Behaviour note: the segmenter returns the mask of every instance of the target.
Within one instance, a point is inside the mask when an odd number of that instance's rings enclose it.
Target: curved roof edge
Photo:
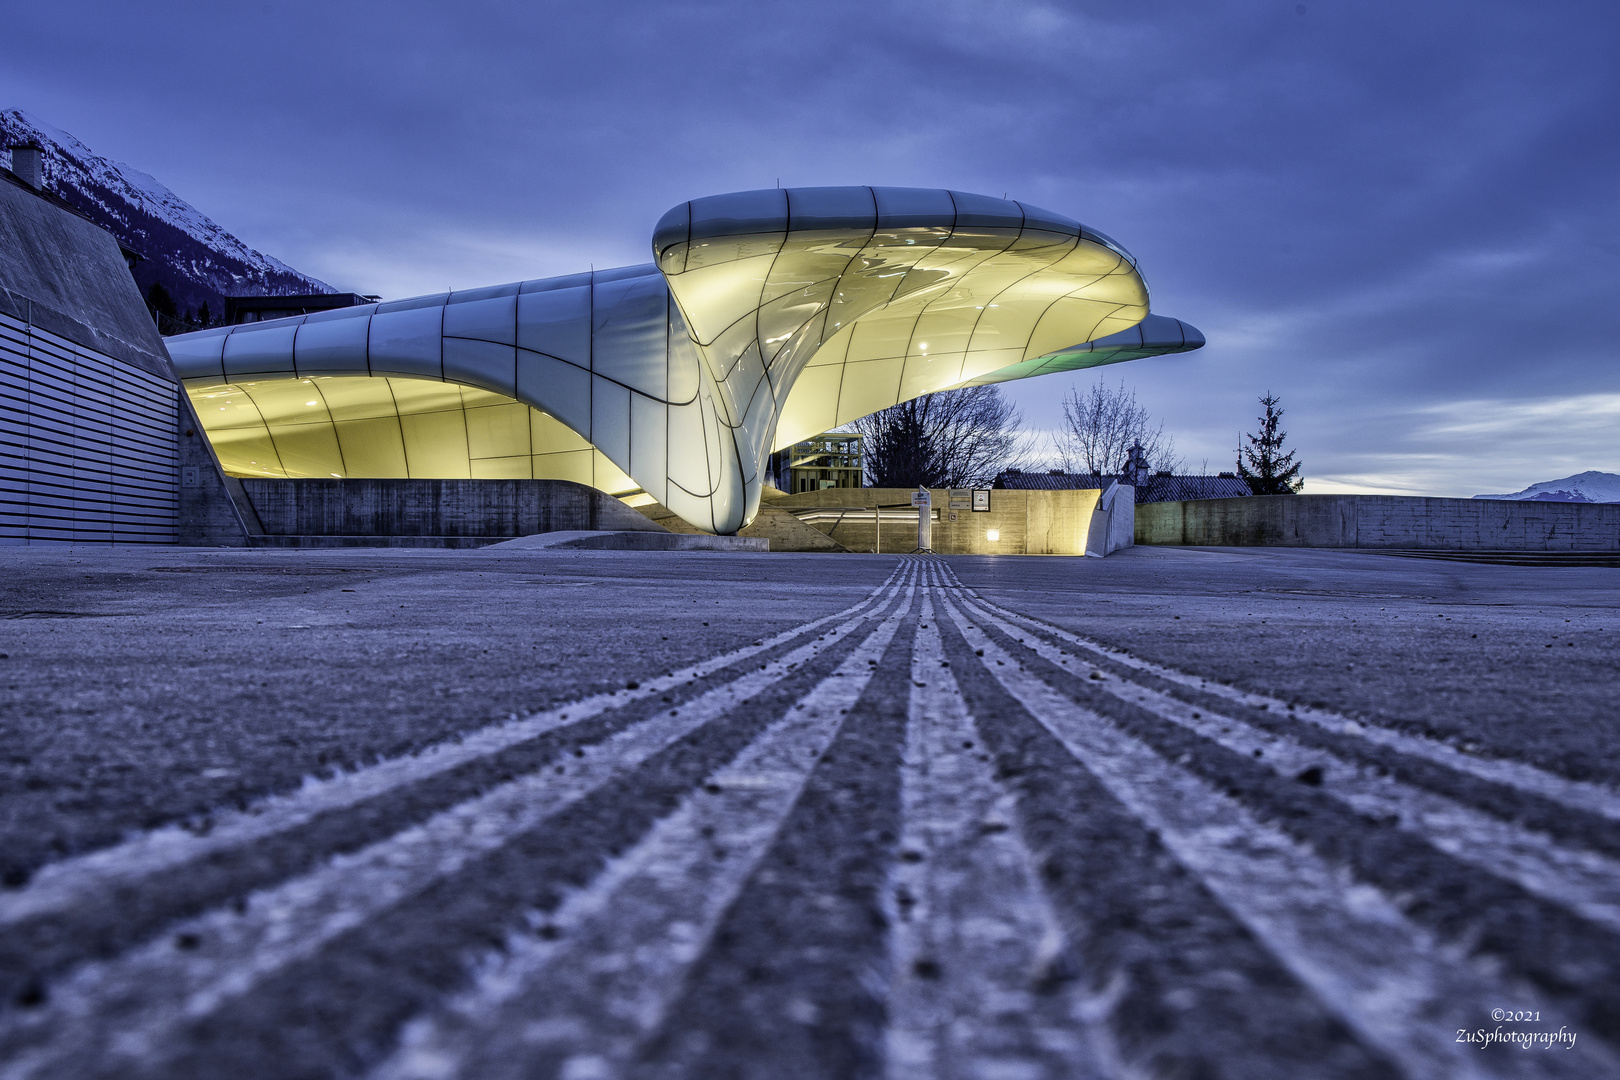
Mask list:
[[[980,228],[1032,229],[1068,235],[1092,241],[1113,250],[1136,266],[1136,258],[1119,242],[1066,216],[1023,202],[946,189],[891,187],[843,186],[827,187],[758,189],[705,197],[678,204],[662,216],[653,231],[653,255],[661,267],[665,253],[677,244],[718,237],[835,229],[865,231],[917,228],[955,229]]]

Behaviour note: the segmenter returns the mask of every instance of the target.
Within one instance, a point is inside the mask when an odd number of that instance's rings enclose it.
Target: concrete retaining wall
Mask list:
[[[1278,546],[1436,550],[1539,551],[1620,551],[1620,504],[1588,504],[1361,495],[1294,495],[1155,503],[1136,507],[1136,543],[1141,544],[1219,546]]]
[[[973,512],[969,494],[963,491],[954,498],[948,489],[931,489],[932,507],[938,515],[932,526],[932,549],[943,554],[1045,554],[1084,555],[1093,511],[1101,494],[1099,490],[1042,491],[992,490],[989,512]],[[864,518],[813,523],[853,553],[876,551],[879,528],[869,511],[877,506],[908,508],[885,512],[881,525],[881,553],[906,553],[915,549],[917,537],[916,513],[908,507],[912,489],[855,488],[801,493],[772,500],[769,506],[788,511],[813,507],[862,507],[868,511]],[[998,539],[988,539],[993,530]]]
[[[243,480],[242,486],[267,536],[362,536],[513,537],[566,530],[631,530],[663,532],[661,527],[610,495],[582,484],[559,480],[494,480],[305,479],[299,480]]]

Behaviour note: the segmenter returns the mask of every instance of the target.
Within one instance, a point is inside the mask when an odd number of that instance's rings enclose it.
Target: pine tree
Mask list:
[[[178,319],[177,307],[171,295],[161,282],[154,281],[150,287],[146,298],[148,309],[169,319]]]
[[[203,328],[210,328],[212,324],[212,317],[210,307],[205,299],[201,304],[198,313],[198,320]]]
[[[1279,428],[1283,411],[1276,396],[1269,393],[1259,400],[1265,412],[1260,418],[1261,427],[1259,435],[1246,435],[1250,445],[1246,448],[1240,447],[1237,465],[1238,475],[1245,480],[1255,495],[1293,494],[1303,490],[1304,482],[1300,476],[1301,464],[1295,461],[1295,451],[1281,452],[1287,433]]]

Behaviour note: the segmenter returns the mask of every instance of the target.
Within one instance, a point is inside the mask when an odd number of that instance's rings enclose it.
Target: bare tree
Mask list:
[[[1148,411],[1122,383],[1115,389],[1099,380],[1083,394],[1073,387],[1062,403],[1065,423],[1055,440],[1060,462],[1066,471],[1117,474],[1125,469],[1127,457],[1133,444],[1140,441],[1150,468],[1177,472],[1184,463],[1175,452],[1174,439],[1164,433],[1162,421],[1155,427]]]
[[[1014,466],[1023,417],[995,386],[977,386],[939,392],[904,402],[855,421],[852,426],[864,436],[863,459],[867,485],[878,487],[962,487],[987,481],[1005,468]]]

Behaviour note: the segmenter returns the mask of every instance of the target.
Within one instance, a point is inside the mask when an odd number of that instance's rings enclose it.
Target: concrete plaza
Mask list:
[[[1336,551],[1140,547],[1099,559],[559,551],[497,546],[478,550],[7,549],[0,553],[0,992],[0,1076],[19,1076],[1164,1076],[1615,1075],[1620,1024],[1620,569],[1495,566]],[[1536,1021],[1497,1023],[1494,1009],[1535,1011]]]

